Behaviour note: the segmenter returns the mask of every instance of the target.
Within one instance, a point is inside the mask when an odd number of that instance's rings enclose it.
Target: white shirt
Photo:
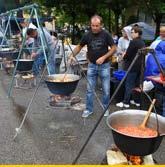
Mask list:
[[[22,34],[24,38],[25,36],[25,34],[28,28],[38,29],[37,28],[33,23],[30,23],[29,26],[22,29]],[[28,45],[34,42],[34,39],[32,38],[28,38],[26,41],[27,46]]]
[[[22,34],[24,37],[27,29],[28,28],[37,29],[37,27],[32,23],[30,23],[28,27],[24,27],[22,30]]]
[[[118,46],[117,50],[118,54],[120,54],[124,53],[127,49],[129,45],[130,42],[131,41],[123,37],[120,37],[118,41]]]

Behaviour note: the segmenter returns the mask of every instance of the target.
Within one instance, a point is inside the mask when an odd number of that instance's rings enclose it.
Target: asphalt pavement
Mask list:
[[[85,119],[81,117],[81,115],[85,105],[86,81],[84,78],[80,80],[76,90],[72,96],[80,96],[81,102],[78,104],[71,107],[51,107],[49,104],[50,93],[43,80],[38,90],[22,127],[18,134],[16,132],[16,128],[19,128],[25,113],[27,107],[34,93],[35,87],[28,89],[22,89],[13,87],[12,90],[11,97],[8,97],[7,91],[8,92],[11,81],[11,75],[7,75],[2,69],[0,72],[0,112],[1,110],[0,119],[0,164],[72,164],[86,140],[94,126],[100,117],[102,110],[97,101],[94,102],[94,113],[90,117]],[[77,161],[77,164],[100,164],[106,155],[106,151],[110,148],[113,143],[113,138],[111,132],[106,123],[106,119],[104,116],[99,125],[90,139],[87,145]],[[164,138],[159,148],[153,155],[154,160],[159,164],[165,164],[165,140]],[[108,109],[112,112],[119,110],[115,106],[113,102]],[[97,93],[100,98],[101,92],[98,88]],[[17,134],[17,138],[13,139],[16,134]]]

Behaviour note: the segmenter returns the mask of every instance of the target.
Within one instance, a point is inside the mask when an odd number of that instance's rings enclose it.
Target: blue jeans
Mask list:
[[[38,75],[41,69],[45,64],[45,58],[44,53],[42,53],[36,57],[34,61],[32,70],[34,74],[34,75]],[[55,52],[51,52],[48,58],[47,57],[48,63],[48,67],[50,75],[51,74],[55,74],[56,70],[55,69],[56,64],[54,63],[56,63],[56,59],[54,53]]]
[[[109,63],[105,63],[101,65],[97,65],[97,64],[90,63],[88,66],[87,74],[87,78],[89,83],[87,85],[86,103],[86,110],[93,112],[93,102],[94,94],[93,90],[94,90],[96,86],[97,78],[99,75],[102,84],[103,94],[102,99],[102,103],[104,107],[105,108],[106,108],[109,102],[110,98],[110,65]]]
[[[137,86],[139,86],[140,78],[139,76],[141,75],[137,72],[129,72],[126,79],[125,84],[125,90],[123,103],[128,104],[129,104],[131,99],[132,93],[132,89],[136,87]],[[140,97],[136,99],[135,98],[135,102],[140,103]]]
[[[56,49],[55,48],[51,48],[50,51],[50,55],[48,57],[48,66],[50,74],[55,74],[56,72],[56,56],[55,58]]]
[[[32,68],[33,73],[36,77],[38,75],[41,70],[41,69],[44,65],[44,61],[45,59],[44,54],[41,54],[36,57],[35,58]]]

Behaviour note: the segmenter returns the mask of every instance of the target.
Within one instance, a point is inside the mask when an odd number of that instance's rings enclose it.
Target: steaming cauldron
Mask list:
[[[80,79],[80,76],[79,75],[71,74],[52,74],[54,75],[50,75],[46,76],[45,81],[50,92],[54,94],[64,95],[68,96],[74,92]]]
[[[112,130],[114,141],[117,146],[121,151],[130,155],[134,155],[143,156],[148,155],[153,153],[158,149],[165,134],[165,118],[159,115],[157,115],[158,119],[158,125],[157,127],[157,122],[155,113],[151,113],[151,114],[147,123],[146,127],[151,128],[155,130],[159,127],[158,132],[158,136],[152,137],[141,138],[139,137],[135,137],[123,134],[116,130],[116,127],[120,126],[120,127],[128,125],[132,125],[139,126],[142,122],[145,116],[147,111],[140,110],[136,110],[130,109],[132,110],[125,110],[117,111],[109,115],[107,119],[107,123],[108,127]]]
[[[16,70],[21,72],[28,71],[32,70],[32,68],[34,60],[28,59],[19,59],[19,60],[13,60],[14,65],[16,65],[16,62],[18,61],[17,68]]]

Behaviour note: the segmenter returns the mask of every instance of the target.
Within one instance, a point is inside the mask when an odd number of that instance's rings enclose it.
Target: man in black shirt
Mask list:
[[[91,114],[93,113],[93,98],[94,94],[93,89],[95,89],[97,78],[99,76],[101,80],[102,84],[103,93],[102,102],[103,107],[106,108],[108,104],[110,97],[110,66],[109,59],[113,54],[116,50],[116,46],[111,36],[107,31],[102,28],[103,26],[102,18],[97,15],[92,16],[90,22],[91,29],[87,32],[85,33],[80,42],[73,51],[74,54],[69,55],[70,59],[71,59],[78,54],[83,47],[83,46],[87,45],[87,58],[89,62],[88,66],[87,75],[88,82],[89,82],[87,86],[86,103],[86,110],[83,112],[82,117],[86,118],[87,117]],[[109,111],[105,112],[105,116],[108,116],[108,112]],[[110,47],[111,49],[108,48]]]

